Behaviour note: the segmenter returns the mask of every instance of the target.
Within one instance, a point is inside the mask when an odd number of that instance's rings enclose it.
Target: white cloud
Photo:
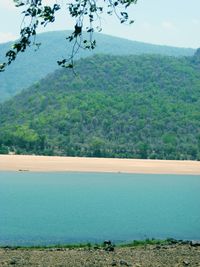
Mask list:
[[[174,30],[175,28],[175,26],[172,22],[168,21],[163,21],[161,25],[163,29],[164,28],[166,30]]]
[[[200,20],[198,19],[192,19],[192,24],[196,26],[199,26],[200,24]]]
[[[152,29],[152,25],[148,22],[146,21],[142,23],[142,26],[144,30],[148,30],[147,31]]]
[[[14,4],[13,0],[0,0],[0,8],[3,9],[14,9],[15,8],[15,4]]]
[[[4,43],[10,41],[18,39],[17,38],[17,36],[13,34],[8,32],[9,33],[0,32],[0,43]]]

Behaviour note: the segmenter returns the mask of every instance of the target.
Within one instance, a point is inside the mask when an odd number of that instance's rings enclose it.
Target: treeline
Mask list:
[[[108,56],[97,56],[77,61],[76,67],[76,75],[68,70],[60,70],[50,75],[19,95],[0,106],[0,153],[13,152],[23,154],[63,155],[74,156],[105,157],[140,158],[163,159],[185,159],[200,160],[200,73],[199,52],[193,57],[179,58],[149,55],[120,57]]]

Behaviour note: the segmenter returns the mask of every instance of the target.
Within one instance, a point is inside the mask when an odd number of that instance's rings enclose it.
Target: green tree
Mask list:
[[[93,137],[90,144],[91,148],[91,149],[93,152],[92,156],[97,157],[101,157],[104,151],[105,145],[104,139],[103,141],[101,138],[97,137]]]
[[[94,49],[96,45],[96,42],[93,38],[93,31],[101,31],[101,15],[106,12],[109,16],[115,14],[121,23],[133,23],[134,21],[129,19],[129,16],[126,9],[132,4],[136,4],[137,0],[105,0],[100,3],[96,0],[82,0],[62,1],[62,5],[56,0],[52,6],[46,5],[44,0],[12,0],[17,8],[23,8],[22,14],[24,16],[22,25],[24,25],[20,31],[20,37],[19,39],[6,54],[7,62],[0,63],[0,71],[4,71],[6,66],[12,63],[20,52],[25,52],[28,46],[35,45],[37,49],[41,44],[36,42],[36,37],[37,31],[40,26],[45,26],[49,23],[54,23],[58,11],[62,8],[67,10],[67,15],[71,16],[74,20],[74,31],[66,38],[69,42],[73,42],[71,54],[70,58],[58,60],[58,65],[69,68],[73,68],[73,59],[79,48]],[[88,38],[83,37],[83,31],[85,31],[89,34]],[[66,5],[64,7],[64,1]]]

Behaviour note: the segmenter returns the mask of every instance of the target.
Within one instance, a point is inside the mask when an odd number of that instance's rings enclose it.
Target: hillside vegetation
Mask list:
[[[65,38],[71,33],[68,31],[60,31],[56,32],[52,32],[39,34],[37,38],[37,42],[41,42],[42,44],[39,50],[35,53],[35,48],[28,49],[25,53],[21,54],[16,61],[12,65],[8,67],[4,73],[0,73],[0,102],[2,102],[19,92],[24,88],[26,88],[57,69],[58,69],[57,61],[69,56],[71,52],[69,43]],[[131,41],[124,39],[109,36],[101,34],[95,34],[94,36],[97,41],[97,46],[93,53],[91,52],[80,50],[80,52],[77,56],[77,58],[91,56],[95,53],[103,54],[116,55],[142,54],[147,53],[153,53],[177,56],[188,56],[194,53],[193,49],[178,48],[165,46],[154,45]],[[0,63],[3,59],[6,52],[10,49],[11,43],[4,44],[0,44]]]
[[[154,55],[130,56],[96,56],[77,61],[76,75],[68,70],[62,69],[55,72],[7,102],[0,106],[0,149],[2,154],[11,151],[18,153],[53,155],[108,157],[168,159],[200,159],[200,53],[199,49],[194,56],[181,58]]]

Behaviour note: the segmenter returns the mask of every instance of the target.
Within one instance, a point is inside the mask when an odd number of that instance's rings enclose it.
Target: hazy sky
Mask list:
[[[134,19],[135,23],[131,25],[121,25],[117,19],[113,17],[105,16],[102,17],[102,21],[103,33],[139,41],[150,43],[183,47],[190,47],[195,48],[200,47],[200,0],[138,0],[138,4],[129,9],[129,16]],[[16,39],[18,35],[22,19],[21,10],[19,8],[15,8],[12,0],[0,0],[0,42],[5,42],[11,40]],[[61,12],[57,19],[56,24],[46,27],[44,31],[72,29],[73,25],[73,21],[69,19],[68,14],[67,16]],[[47,2],[51,2],[53,0],[46,0]],[[65,0],[59,0],[64,3],[65,3]]]

